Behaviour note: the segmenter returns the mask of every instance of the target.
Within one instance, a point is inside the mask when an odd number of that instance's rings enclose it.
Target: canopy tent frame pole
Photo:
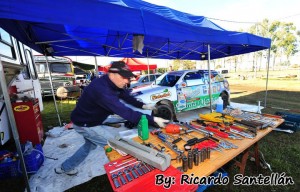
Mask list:
[[[266,86],[265,95],[264,104],[265,109],[267,106],[267,102],[268,88],[268,81],[269,73],[270,59],[270,47],[268,50],[268,56],[267,67],[267,71]]]
[[[150,64],[149,63],[148,50],[147,48],[147,55],[146,53],[147,57],[147,64],[148,78],[148,82],[150,82],[150,65],[149,67]]]
[[[51,89],[54,102],[55,108],[59,123],[59,126],[62,126],[60,117],[56,101],[56,99],[53,86],[52,78],[52,74],[50,69],[49,62],[47,56],[47,54],[45,54],[45,58],[47,67],[48,68],[49,76],[50,85]]]
[[[20,142],[15,119],[13,112],[10,98],[8,93],[7,84],[5,77],[4,70],[1,58],[0,56],[0,83],[4,100],[4,104],[6,105],[7,115],[8,113],[9,123],[10,123],[12,132],[16,147],[20,160],[21,164],[21,168],[23,175],[23,176],[27,190],[29,192],[31,191],[30,188],[25,162]]]
[[[121,44],[120,42],[120,38],[119,33],[116,38],[116,39],[118,43],[118,47],[109,46],[105,45],[104,47],[109,47],[109,50],[106,55],[109,55],[110,51],[114,48],[118,50],[122,49],[122,47],[126,40],[128,36],[128,33],[126,33],[126,35],[123,40]]]
[[[104,56],[103,55],[93,52],[83,50],[75,48],[64,46],[56,45],[48,44],[54,46],[55,47],[66,48],[67,49],[79,51],[83,53],[88,53],[92,55],[100,56]],[[70,52],[68,51],[61,51],[57,52],[54,53],[57,53]],[[66,53],[65,55],[67,55]]]
[[[210,61],[210,44],[207,45],[208,53],[207,51],[208,55],[208,60],[207,58],[208,64],[208,72],[209,78],[208,76],[209,86],[209,94],[210,108],[210,112],[214,111],[212,109],[212,94],[211,89],[212,91],[211,86],[211,76]]]
[[[94,56],[95,62],[95,74],[96,72],[95,77],[98,78],[99,77],[99,73],[97,60],[97,56]]]

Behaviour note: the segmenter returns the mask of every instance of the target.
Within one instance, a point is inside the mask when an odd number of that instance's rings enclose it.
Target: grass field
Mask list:
[[[300,131],[293,134],[289,134],[273,131],[265,137],[259,142],[260,151],[264,154],[265,160],[271,165],[273,172],[281,173],[285,172],[287,176],[291,176],[296,184],[289,186],[260,186],[256,185],[248,186],[233,186],[231,182],[228,186],[215,186],[211,187],[206,191],[241,191],[250,192],[254,191],[258,192],[263,191],[296,191],[300,191]],[[293,80],[273,78],[269,80],[267,96],[267,108],[263,109],[262,112],[273,114],[277,111],[282,111],[300,114],[300,80]],[[237,78],[234,75],[228,79],[231,87],[231,101],[241,103],[252,104],[256,104],[260,101],[262,101],[261,105],[264,106],[266,83],[265,79],[255,78],[244,80]],[[106,175],[104,175],[92,179],[92,180],[81,185],[69,189],[68,192],[86,191],[89,192],[112,191]],[[45,110],[43,112],[43,122],[46,131],[53,126],[57,126],[58,122],[53,103],[51,99],[44,101]],[[69,114],[75,105],[75,101],[66,102],[68,101],[60,102],[57,103],[62,122],[69,123]],[[256,169],[255,163],[248,160],[245,175],[250,176],[256,176],[260,173],[267,176],[272,173],[267,169]],[[19,185],[15,185],[10,188],[2,187],[6,184],[0,184],[1,191],[24,191],[24,186],[20,180],[14,180]],[[226,166],[226,170],[228,173],[231,181],[234,174],[238,173],[238,169],[230,163]],[[271,73],[272,78],[278,74],[282,75],[282,72]],[[288,74],[295,71],[285,72]]]

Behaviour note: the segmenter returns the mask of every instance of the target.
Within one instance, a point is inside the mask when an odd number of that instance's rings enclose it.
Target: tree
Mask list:
[[[289,63],[290,63],[290,56],[294,55],[297,51],[297,39],[295,35],[293,34],[296,34],[296,27],[292,24],[294,23],[281,23],[281,25],[283,29],[279,31],[279,35],[281,36],[281,41],[279,42],[279,46],[282,47],[283,51],[283,52],[286,56]]]
[[[196,67],[196,63],[195,61],[187,60],[174,60],[173,63],[173,70],[178,71],[176,70],[191,69],[195,69]]]
[[[273,66],[275,65],[275,61],[277,57],[280,57],[284,55],[287,57],[288,63],[289,63],[290,56],[294,55],[298,50],[297,49],[297,39],[296,35],[297,33],[296,28],[293,23],[287,23],[278,21],[274,21],[271,23],[268,19],[264,19],[261,23],[258,23],[250,27],[249,32],[258,35],[271,38],[272,40],[271,48],[271,52],[273,55]],[[257,56],[256,59],[258,58]]]

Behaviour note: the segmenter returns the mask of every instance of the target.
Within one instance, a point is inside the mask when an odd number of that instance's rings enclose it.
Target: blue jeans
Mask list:
[[[97,145],[103,147],[107,145],[107,140],[110,136],[108,132],[107,131],[103,129],[101,125],[92,128],[96,128],[101,130],[100,131],[101,135],[92,130],[91,128],[87,127],[82,127],[75,125],[73,125],[74,130],[84,137],[85,143],[70,157],[65,161],[62,163],[61,168],[65,171],[70,171],[72,170],[80,164],[88,156],[89,152],[97,147]]]

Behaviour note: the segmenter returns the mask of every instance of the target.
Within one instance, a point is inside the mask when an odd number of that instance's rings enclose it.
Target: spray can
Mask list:
[[[221,97],[219,97],[217,101],[216,108],[216,112],[221,113],[223,112],[223,101]]]
[[[138,134],[139,138],[143,140],[147,140],[149,137],[148,121],[147,117],[145,116],[147,115],[142,115],[140,120],[138,124]]]

